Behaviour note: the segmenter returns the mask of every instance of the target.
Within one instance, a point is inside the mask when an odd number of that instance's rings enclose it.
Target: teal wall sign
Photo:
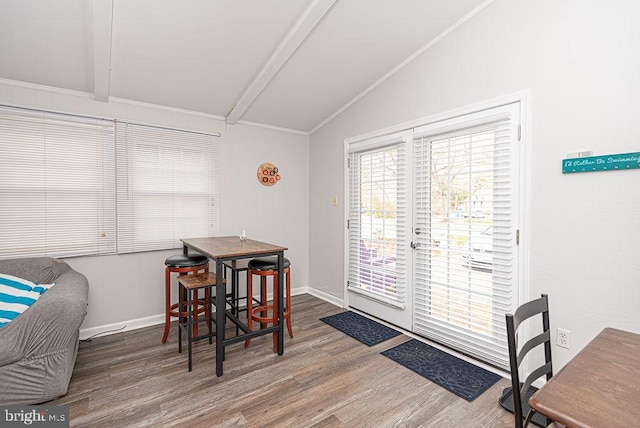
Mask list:
[[[562,173],[577,173],[601,171],[610,171],[619,170],[640,169],[640,152],[634,152],[636,153],[615,154],[577,158],[564,159],[562,162]]]

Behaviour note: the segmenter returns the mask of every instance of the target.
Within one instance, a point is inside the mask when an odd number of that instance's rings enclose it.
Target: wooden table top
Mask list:
[[[595,338],[532,397],[529,402],[530,406],[537,411],[569,427],[626,427],[639,426],[640,420],[640,335],[611,328],[605,328]]]
[[[197,238],[181,239],[184,245],[195,250],[212,259],[217,259],[230,258],[240,256],[247,256],[258,255],[270,252],[286,251],[288,248],[258,241],[249,239],[243,241],[237,236],[226,236],[224,237],[215,237]]]

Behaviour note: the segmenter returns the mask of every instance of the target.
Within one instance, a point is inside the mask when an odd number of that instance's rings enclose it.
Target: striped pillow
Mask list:
[[[55,284],[36,284],[30,281],[6,274],[0,273],[0,329],[22,313],[34,303],[35,303],[42,294]]]

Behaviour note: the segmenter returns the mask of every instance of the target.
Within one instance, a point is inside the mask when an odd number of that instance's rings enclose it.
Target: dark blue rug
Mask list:
[[[351,311],[347,311],[338,314],[322,318],[320,320],[365,344],[368,346],[373,346],[401,334],[400,332]]]
[[[453,393],[471,402],[499,380],[501,376],[488,371],[417,340],[413,339],[398,346],[380,353]]]

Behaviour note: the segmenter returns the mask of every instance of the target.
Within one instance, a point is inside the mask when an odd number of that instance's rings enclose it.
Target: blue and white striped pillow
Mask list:
[[[55,284],[36,284],[30,281],[6,274],[0,273],[0,329],[21,314],[34,303],[35,303],[42,294]]]

